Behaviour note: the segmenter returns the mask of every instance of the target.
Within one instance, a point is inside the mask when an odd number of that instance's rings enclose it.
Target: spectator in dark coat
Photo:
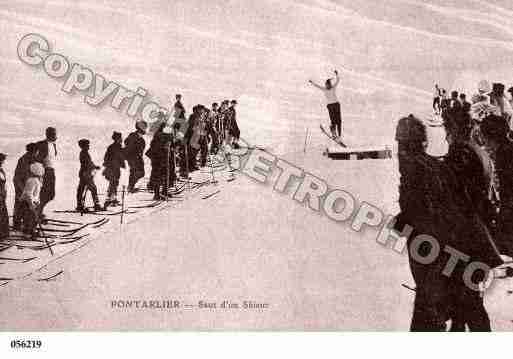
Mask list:
[[[4,162],[6,158],[6,154],[0,153],[0,240],[6,239],[9,235],[9,217],[6,205],[6,198],[7,194],[6,189],[6,176],[3,168],[2,167]]]
[[[227,127],[228,135],[227,137],[231,139],[226,142],[230,145],[231,145],[239,140],[240,136],[240,130],[237,121],[236,117],[236,112],[235,108],[237,104],[237,100],[232,100],[230,106],[227,111]]]
[[[24,190],[26,180],[30,175],[30,165],[35,162],[36,159],[37,147],[35,143],[30,143],[26,145],[26,153],[20,157],[17,163],[13,180],[15,191],[15,197],[13,215],[13,227],[16,231],[21,229],[22,221],[23,216],[19,209],[20,203],[20,197]]]
[[[498,194],[499,204],[499,211],[497,223],[497,240],[501,252],[509,256],[513,256],[513,174],[513,143],[509,140],[508,135],[509,127],[504,117],[495,115],[490,115],[485,118],[480,126],[480,132],[485,143],[485,147],[494,163],[494,185],[495,189]]]
[[[465,113],[470,113],[471,107],[471,103],[467,101],[466,96],[466,94],[462,93],[459,96],[461,105],[462,107],[462,112]]]
[[[186,117],[185,112],[185,108],[182,103],[181,101],[182,97],[181,94],[176,94],[175,98],[176,100],[175,104],[174,105],[174,113],[175,119],[185,119]]]
[[[143,136],[146,132],[147,124],[145,121],[138,121],[136,124],[136,131],[132,132],[125,140],[125,159],[127,160],[130,170],[128,188],[127,187],[128,192],[132,193],[136,191],[135,186],[139,179],[143,178],[145,174],[143,156],[146,143]]]
[[[37,149],[36,161],[43,164],[45,171],[43,179],[43,183],[40,195],[40,203],[39,207],[40,213],[40,217],[44,219],[44,210],[47,204],[55,198],[55,186],[56,182],[55,169],[58,153],[56,144],[57,136],[56,128],[51,127],[46,128],[46,139],[36,143]]]
[[[151,160],[151,172],[149,186],[153,191],[155,200],[160,200],[165,199],[168,195],[168,188],[174,185],[175,177],[174,157],[173,148],[173,138],[171,128],[166,126],[166,123],[163,123],[155,134],[150,144],[150,147],[146,154]]]
[[[86,139],[82,139],[78,142],[80,149],[81,147],[80,158],[79,183],[76,194],[77,206],[76,210],[80,212],[86,212],[87,210],[85,203],[85,197],[88,189],[91,192],[93,199],[95,211],[102,211],[103,207],[100,206],[98,197],[97,188],[94,182],[94,177],[95,171],[100,169],[100,167],[94,164],[89,153],[90,141]]]
[[[401,211],[397,217],[395,228],[399,231],[403,231],[407,225],[414,229],[407,242],[409,249],[413,238],[418,235],[423,234],[433,236],[441,245],[449,242],[450,219],[446,218],[440,210],[455,207],[450,202],[452,196],[444,196],[447,190],[442,183],[442,172],[439,162],[425,153],[427,142],[426,128],[421,121],[411,115],[399,121],[396,132],[396,140],[398,144],[398,153],[400,178],[399,195],[399,203]],[[446,318],[448,314],[449,279],[441,275],[443,264],[439,259],[429,265],[423,265],[417,262],[408,250],[410,267],[416,286],[413,314],[410,331],[444,331]],[[418,250],[423,254],[429,254],[429,247]]]
[[[426,129],[421,121],[411,115],[400,120],[396,132],[400,173],[399,202],[401,211],[397,218],[395,229],[404,231],[405,224],[414,230],[407,242],[409,250],[411,271],[416,284],[416,294],[411,327],[411,331],[440,331],[445,330],[447,319],[451,316],[455,303],[470,309],[481,309],[475,317],[465,319],[472,323],[474,330],[488,330],[489,320],[479,301],[474,301],[475,296],[461,294],[464,286],[462,276],[466,263],[459,263],[450,276],[442,273],[450,257],[443,249],[449,246],[468,255],[471,259],[487,263],[491,268],[500,265],[502,261],[486,236],[486,230],[463,194],[462,186],[448,165],[426,154],[425,150],[427,142]],[[412,253],[413,239],[422,234],[433,237],[442,250],[432,263],[426,264],[420,263]],[[425,257],[431,253],[431,245],[424,242],[417,250],[419,256]]]
[[[184,135],[180,149],[180,175],[185,178],[187,178],[188,174],[199,169],[196,163],[196,159],[199,147],[196,149],[192,144],[193,137],[195,141],[197,139],[194,135],[197,128],[198,117],[200,116],[201,108],[200,104],[193,107],[193,113],[189,117]]]
[[[112,136],[113,143],[108,147],[104,157],[104,164],[103,162],[104,169],[103,174],[109,183],[107,194],[107,198],[104,205],[105,209],[109,206],[118,206],[119,202],[117,199],[117,194],[121,172],[121,168],[125,168],[125,160],[122,145],[122,134],[119,132],[114,132]]]
[[[497,266],[502,262],[499,257],[494,240],[490,233],[493,233],[495,214],[495,208],[488,196],[490,188],[490,184],[485,174],[484,166],[479,156],[470,144],[470,126],[446,128],[449,147],[446,162],[454,173],[454,178],[458,179],[457,186],[452,190],[460,211],[465,217],[465,221],[456,234],[458,241],[459,249],[473,259],[486,263],[491,267]],[[462,281],[454,280],[450,290],[450,305],[451,331],[465,331],[466,325],[472,331],[491,331],[489,316],[484,308],[483,299],[479,292],[467,287]],[[463,268],[459,267],[454,274],[456,279],[463,276]]]

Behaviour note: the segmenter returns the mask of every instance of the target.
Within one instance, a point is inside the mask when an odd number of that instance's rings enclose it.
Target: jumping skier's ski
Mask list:
[[[321,131],[329,138],[334,142],[342,147],[346,148],[347,146],[339,139],[334,138],[333,136],[329,134],[323,126],[321,123],[320,127]]]

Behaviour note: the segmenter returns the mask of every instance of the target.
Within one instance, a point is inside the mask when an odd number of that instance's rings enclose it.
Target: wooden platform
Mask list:
[[[391,147],[387,146],[377,146],[357,147],[353,147],[343,148],[339,146],[337,147],[330,147],[326,149],[325,155],[332,159],[341,160],[350,160],[373,159],[385,159],[392,158],[392,152]]]

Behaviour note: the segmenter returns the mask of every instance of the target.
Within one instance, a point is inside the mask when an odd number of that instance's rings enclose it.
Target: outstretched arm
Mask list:
[[[337,70],[334,71],[334,72],[336,76],[335,83],[334,81],[333,87],[336,87],[339,83],[340,80],[339,75]]]
[[[309,80],[309,83],[315,87],[316,87],[321,90],[324,90],[325,88],[317,84],[311,80]]]

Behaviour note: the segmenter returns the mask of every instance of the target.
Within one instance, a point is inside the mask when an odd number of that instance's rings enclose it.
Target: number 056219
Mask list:
[[[39,340],[21,340],[15,339],[17,340],[12,340],[10,343],[11,348],[14,349],[37,349],[41,348],[42,344],[43,343]]]

